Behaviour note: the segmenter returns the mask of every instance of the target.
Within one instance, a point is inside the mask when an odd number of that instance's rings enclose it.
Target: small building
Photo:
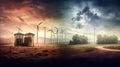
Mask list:
[[[15,35],[14,33],[15,39],[15,43],[14,41],[15,46],[24,46],[24,44],[23,40],[24,34],[20,33],[16,33]]]
[[[32,33],[27,33],[26,35],[25,33],[24,41],[24,45],[27,46],[34,46],[34,34]]]

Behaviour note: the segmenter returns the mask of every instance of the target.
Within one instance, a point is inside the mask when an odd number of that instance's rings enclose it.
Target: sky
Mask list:
[[[87,36],[90,42],[93,42],[94,38],[94,30],[95,32],[95,36],[99,35],[97,34],[108,35],[116,35],[120,40],[120,11],[120,1],[118,0],[0,0],[0,42],[2,43],[9,42],[13,42],[14,40],[14,34],[18,32],[18,29],[16,28],[20,27],[21,29],[21,31],[20,32],[25,34],[26,33],[30,32],[35,34],[35,38],[36,36],[36,25],[42,22],[42,24],[38,27],[40,27],[39,32],[39,38],[45,37],[44,36],[44,31],[43,27],[47,27],[47,30],[53,29],[54,31],[55,32],[56,32],[55,28],[56,26],[59,30],[59,32],[61,32],[63,28],[64,33],[67,34],[67,39],[72,39],[72,36],[75,34],[83,35]],[[47,38],[50,38],[50,33],[51,32],[47,31]]]

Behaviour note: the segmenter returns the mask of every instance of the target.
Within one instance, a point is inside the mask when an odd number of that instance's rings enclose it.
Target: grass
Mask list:
[[[94,50],[94,46],[90,45],[70,45],[68,46],[62,46],[62,49],[66,50],[70,52],[90,52]]]
[[[120,45],[118,46],[119,45],[115,46],[104,46],[104,48],[113,49],[115,49],[120,50]]]
[[[73,45],[72,48],[76,48],[73,50],[78,50],[80,52],[90,52],[95,50],[95,47],[99,46],[103,46],[105,48],[111,49],[115,49],[120,50],[120,44],[88,44],[84,45],[80,44],[81,45],[77,44],[79,45]]]

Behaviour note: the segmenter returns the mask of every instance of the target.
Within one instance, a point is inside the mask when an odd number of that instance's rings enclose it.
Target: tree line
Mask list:
[[[88,42],[88,38],[86,36],[82,35],[75,34],[75,36],[74,34],[71,41],[70,39],[70,44],[87,44]]]
[[[114,35],[110,36],[104,35],[105,36],[99,35],[97,37],[97,44],[114,44],[118,43],[118,37]]]
[[[114,35],[110,36],[104,35],[105,36],[99,35],[97,35],[97,42],[95,43],[100,44],[117,44],[118,42],[118,37]],[[71,41],[70,39],[70,44],[88,44],[89,42],[88,43],[88,38],[86,36],[82,35],[75,34],[75,36],[74,34]]]

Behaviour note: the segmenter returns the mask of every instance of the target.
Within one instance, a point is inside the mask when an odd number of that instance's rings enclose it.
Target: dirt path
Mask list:
[[[100,50],[109,51],[120,52],[120,50],[115,49],[111,49],[105,48],[102,46],[96,46],[98,47],[94,47]]]

